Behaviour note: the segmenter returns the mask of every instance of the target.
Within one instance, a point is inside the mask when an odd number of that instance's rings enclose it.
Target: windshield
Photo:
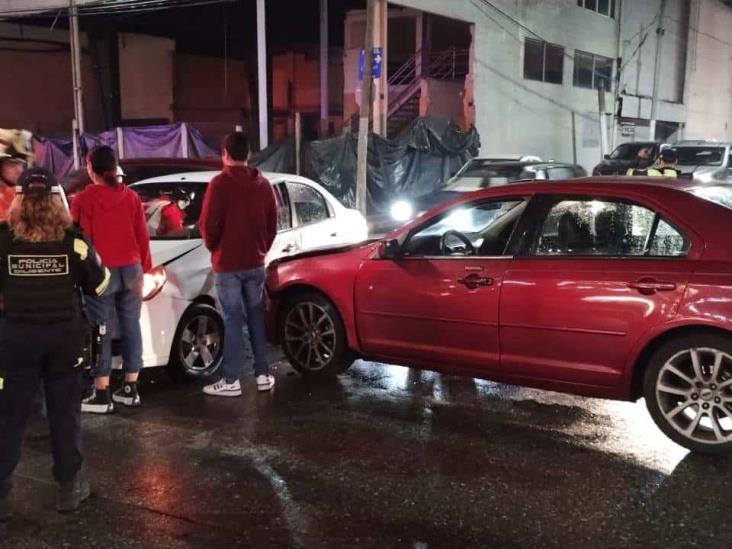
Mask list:
[[[536,179],[536,173],[528,168],[520,165],[501,166],[489,161],[478,160],[472,162],[465,168],[446,186],[445,190],[452,191],[469,191],[503,185],[515,181],[525,179]]]
[[[712,147],[683,146],[675,148],[678,155],[678,165],[705,166],[721,166],[724,157],[725,147]]]
[[[642,143],[625,143],[617,147],[610,156],[610,159],[617,160],[632,160],[636,158],[640,150],[646,148],[651,149],[652,146]]]
[[[144,183],[130,186],[141,198],[148,228],[152,240],[173,239],[178,240],[195,239],[200,238],[198,223],[207,183],[198,183],[186,182],[184,183]]]
[[[732,185],[720,185],[716,186],[699,187],[692,190],[693,193],[698,196],[726,207],[732,209]]]

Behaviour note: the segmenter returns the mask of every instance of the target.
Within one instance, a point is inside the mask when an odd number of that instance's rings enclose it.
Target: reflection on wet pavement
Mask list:
[[[287,364],[279,364],[276,391],[259,395],[251,385],[242,399],[206,399],[196,384],[173,386],[161,372],[147,372],[142,409],[123,410],[111,417],[84,418],[87,469],[93,481],[94,497],[82,512],[67,518],[54,513],[45,425],[35,420],[26,442],[13,496],[17,519],[0,527],[0,544],[4,547],[225,547],[253,545],[323,547],[732,547],[732,524],[726,504],[732,495],[732,460],[695,457],[665,438],[652,422],[643,403],[622,403],[587,399],[360,361],[347,374],[328,382],[312,382],[294,375]]]

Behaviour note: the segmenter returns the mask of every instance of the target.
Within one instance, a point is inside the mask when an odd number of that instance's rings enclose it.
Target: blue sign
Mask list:
[[[373,49],[372,64],[372,77],[376,79],[381,77],[382,73],[383,59],[383,50],[380,46]],[[365,50],[361,48],[359,56],[359,81],[363,81],[365,70]]]

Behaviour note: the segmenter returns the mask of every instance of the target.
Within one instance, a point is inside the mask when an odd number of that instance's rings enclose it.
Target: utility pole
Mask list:
[[[356,208],[366,216],[367,202],[367,163],[369,128],[372,100],[373,76],[372,72],[374,39],[373,41],[373,32],[376,0],[367,0],[366,27],[364,45],[364,72],[362,96],[360,110],[359,127],[357,147],[356,203]]]
[[[661,63],[663,37],[665,33],[664,22],[665,16],[666,0],[661,0],[659,11],[659,18],[656,33],[657,33],[656,48],[652,95],[652,100],[649,130],[649,139],[655,141],[656,137],[656,128],[658,105],[658,99]]]
[[[260,150],[267,148],[269,132],[268,123],[268,103],[267,90],[268,86],[267,77],[267,58],[266,35],[265,0],[257,0],[256,8],[257,20],[257,43],[258,87],[259,119],[260,145]]]
[[[601,162],[607,153],[607,122],[606,113],[605,90],[605,80],[600,80],[598,87],[598,107],[600,131],[600,156]]]
[[[78,16],[78,9],[74,0],[69,0],[70,7],[69,12],[70,43],[74,110],[74,121],[72,122],[74,159],[74,168],[78,169],[80,165],[80,137],[84,132],[83,84],[82,83],[81,60],[81,51],[79,35]]]
[[[328,0],[320,0],[320,116],[321,120],[320,127],[320,137],[323,138],[327,137],[329,124],[329,47],[328,22]]]

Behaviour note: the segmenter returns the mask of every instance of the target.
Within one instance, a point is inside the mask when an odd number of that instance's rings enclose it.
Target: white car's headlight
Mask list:
[[[165,268],[162,266],[157,266],[148,273],[145,273],[143,279],[143,289],[142,293],[144,302],[150,300],[161,292],[167,280],[167,274]]]
[[[405,200],[398,200],[391,205],[390,211],[390,215],[394,220],[402,222],[410,220],[414,215],[414,208],[411,203]]]

